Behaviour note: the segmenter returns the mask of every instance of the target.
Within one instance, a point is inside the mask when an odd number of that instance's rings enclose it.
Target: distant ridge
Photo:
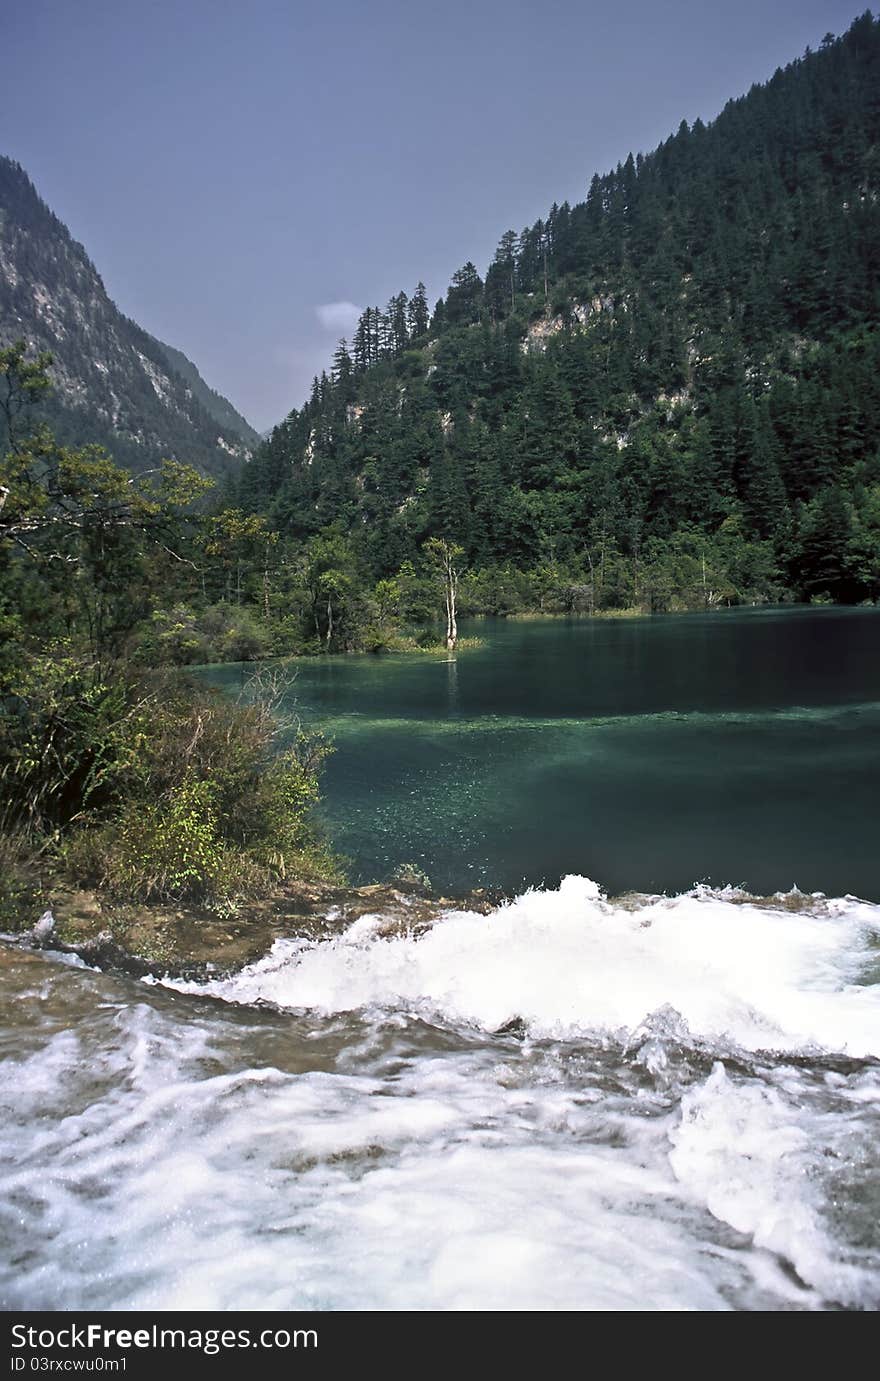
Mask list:
[[[244,438],[250,446],[257,446],[262,437],[237,410],[231,402],[210,387],[202,377],[194,363],[181,351],[154,337],[156,343],[165,355],[171,368],[187,383],[196,399],[220,427],[233,431]]]
[[[209,388],[194,365],[179,351],[158,341],[120,312],[108,295],[102,279],[84,250],[39,196],[22,166],[0,155],[0,345],[22,339],[35,350],[52,352],[54,392],[49,418],[60,439],[70,444],[101,442],[121,463],[138,467],[163,455],[193,464],[206,473],[217,475],[234,473],[260,439],[256,432],[227,400]]]

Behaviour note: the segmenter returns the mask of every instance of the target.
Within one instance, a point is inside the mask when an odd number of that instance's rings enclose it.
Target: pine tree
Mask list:
[[[478,321],[482,302],[482,281],[474,265],[470,261],[452,275],[451,284],[446,297],[446,321],[452,325],[465,325]]]
[[[425,335],[428,331],[429,319],[429,313],[425,285],[420,281],[409,302],[407,309],[407,321],[409,336],[415,340]]]

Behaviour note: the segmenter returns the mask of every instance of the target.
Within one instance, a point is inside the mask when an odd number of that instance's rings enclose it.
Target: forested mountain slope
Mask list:
[[[322,543],[329,563],[349,589],[410,571],[430,535],[461,545],[473,608],[642,606],[655,609],[777,597],[863,599],[880,595],[880,25],[868,12],[841,39],[832,38],[726,107],[713,123],[682,127],[660,147],[592,180],[583,203],[556,205],[530,228],[505,233],[484,276],[470,262],[454,275],[447,295],[429,312],[423,287],[363,313],[353,343],[340,342],[331,373],[316,379],[310,400],[281,424],[241,473],[231,502],[269,517],[283,544]]]
[[[257,437],[227,401],[212,393],[187,358],[163,345],[118,311],[93,264],[59,219],[43,203],[21,166],[0,156],[0,346],[23,340],[34,350],[52,353],[54,390],[49,416],[57,436],[68,443],[96,442],[106,445],[118,460],[138,469],[162,456],[172,456],[212,474],[225,474],[238,467]]]

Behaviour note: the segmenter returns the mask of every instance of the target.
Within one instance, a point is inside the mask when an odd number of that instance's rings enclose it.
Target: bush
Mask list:
[[[213,691],[172,678],[102,680],[96,668],[70,660],[54,677],[35,661],[5,716],[0,743],[0,773],[7,786],[9,825],[25,821],[32,835],[53,835],[73,878],[131,900],[191,900],[228,907],[237,898],[264,893],[274,879],[296,873],[310,876],[335,874],[334,862],[316,835],[311,816],[318,797],[318,775],[328,748],[318,737],[305,734],[296,718],[280,713],[287,687],[277,673],[258,673],[246,687],[242,702],[232,703]]]
[[[8,823],[35,835],[56,832],[86,813],[97,814],[120,800],[139,773],[142,749],[149,726],[150,696],[136,693],[124,680],[109,676],[101,665],[69,655],[45,656],[22,657],[14,672],[0,682],[0,774]]]
[[[138,628],[130,649],[133,660],[145,666],[168,665],[182,666],[218,662],[256,661],[267,657],[273,649],[273,637],[251,608],[220,603],[208,607],[199,613],[185,605],[177,605],[170,609],[154,611],[150,619]]]
[[[211,655],[204,660],[238,662],[264,659],[269,655],[271,648],[271,636],[251,608],[220,604],[208,608],[199,616],[198,627],[206,642]]]
[[[79,880],[98,886],[123,901],[192,901],[229,913],[241,899],[266,893],[272,882],[271,871],[242,850],[232,847],[222,839],[210,783],[190,779],[159,802],[148,804],[133,802],[114,823],[74,833],[63,853],[69,872]]]
[[[0,833],[0,931],[14,931],[31,926],[44,908],[45,900],[38,878],[38,862],[26,836],[20,831],[13,829]]]
[[[211,661],[211,651],[208,641],[199,627],[196,613],[186,605],[177,605],[169,610],[155,609],[148,621],[140,625],[133,638],[130,650],[132,658],[138,663],[149,666],[168,664],[181,666]]]
[[[212,784],[188,774],[181,785],[169,791],[163,801],[130,807],[124,812],[117,828],[120,857],[119,883],[122,889],[146,896],[177,897],[191,895],[201,896],[208,887],[217,864],[220,845]]]

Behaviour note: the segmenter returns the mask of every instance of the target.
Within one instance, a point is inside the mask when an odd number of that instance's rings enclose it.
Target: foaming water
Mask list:
[[[567,1039],[602,1032],[631,1032],[656,1009],[670,1004],[699,1036],[752,1050],[788,1050],[814,1047],[861,1057],[880,1054],[880,988],[865,981],[880,956],[880,907],[853,899],[829,902],[780,898],[777,905],[751,905],[736,895],[700,889],[679,898],[644,899],[634,908],[608,903],[591,880],[568,876],[556,891],[532,890],[488,916],[451,912],[425,934],[384,937],[381,917],[364,917],[337,939],[319,942],[280,939],[267,957],[229,981],[210,985],[209,991],[234,1002],[268,1001],[286,1008],[309,1008],[328,1013],[377,1008],[401,1009],[494,1031],[517,1019],[536,1037]]]
[[[423,934],[388,934],[381,917],[364,918],[330,942],[280,941],[269,956],[231,980],[203,985],[144,985],[12,949],[0,950],[0,988],[10,1020],[1,1037],[0,1152],[5,1168],[0,1217],[0,1304],[9,1309],[681,1310],[875,1308],[880,1300],[880,1084],[877,970],[880,909],[859,901],[785,896],[764,903],[710,891],[612,904],[587,879],[571,877],[555,891],[531,891],[487,917],[452,912]]]

